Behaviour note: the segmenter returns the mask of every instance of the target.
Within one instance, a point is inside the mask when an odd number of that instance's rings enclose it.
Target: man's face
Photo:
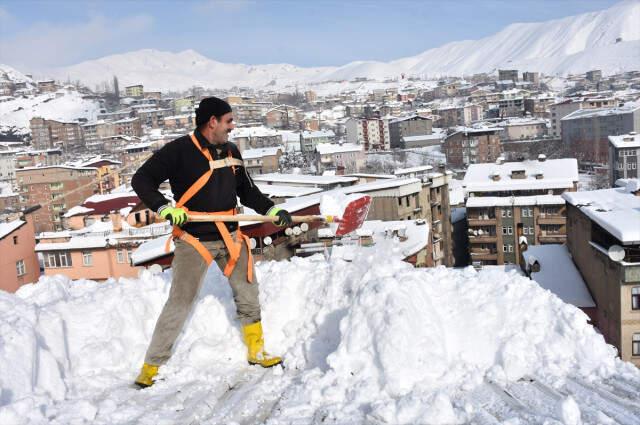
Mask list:
[[[212,143],[223,144],[227,142],[229,133],[235,128],[235,124],[233,120],[233,115],[231,111],[222,116],[218,119],[215,117],[211,117],[210,124],[212,132]]]

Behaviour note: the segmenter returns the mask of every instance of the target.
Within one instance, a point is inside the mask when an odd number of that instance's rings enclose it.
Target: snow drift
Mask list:
[[[386,241],[372,248],[336,247],[329,259],[321,255],[259,264],[258,269],[267,350],[285,356],[285,368],[263,369],[247,366],[230,291],[217,269],[210,269],[198,301],[169,363],[160,372],[161,381],[145,391],[131,388],[170,285],[170,271],[156,276],[145,270],[139,278],[105,282],[71,281],[61,276],[41,278],[38,284],[23,286],[16,294],[0,293],[0,423],[102,423],[106,424],[155,423],[450,423],[479,422],[488,406],[476,398],[487,388],[503,387],[532,378],[556,388],[575,378],[588,384],[618,377],[633,388],[640,389],[640,371],[616,358],[616,351],[588,324],[586,315],[520,275],[500,269],[416,269],[401,261],[396,242]],[[589,399],[584,402],[584,392],[571,391],[545,407],[543,413],[522,412],[521,419],[565,421],[582,417],[596,422],[619,421],[634,424],[633,416]]]

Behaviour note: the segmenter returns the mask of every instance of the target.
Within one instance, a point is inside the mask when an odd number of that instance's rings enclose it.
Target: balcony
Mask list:
[[[537,224],[542,225],[551,224],[555,224],[562,225],[566,224],[566,217],[560,215],[540,214],[537,220]]]
[[[493,225],[494,227],[497,223],[496,219],[495,217],[481,216],[477,216],[475,217],[469,217],[468,220],[468,226],[472,226]]]
[[[560,233],[549,233],[541,232],[538,238],[541,244],[542,243],[547,243],[562,244],[566,242],[566,234]]]
[[[487,250],[475,250],[470,252],[472,261],[487,260],[497,260],[498,258],[497,252],[495,252]]]
[[[472,243],[496,243],[497,241],[497,235],[485,234],[483,235],[470,235],[469,238],[469,242]]]

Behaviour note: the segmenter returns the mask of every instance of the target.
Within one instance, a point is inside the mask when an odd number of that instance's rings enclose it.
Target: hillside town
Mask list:
[[[640,366],[640,187],[638,176],[640,154],[640,70],[605,76],[598,69],[564,78],[547,76],[532,70],[500,69],[496,73],[432,80],[400,77],[385,82],[387,87],[366,89],[370,79],[358,79],[364,89],[320,96],[309,86],[304,91],[274,92],[239,87],[222,91],[196,87],[180,94],[146,90],[142,84],[120,87],[116,76],[100,89],[0,72],[0,102],[6,117],[26,111],[26,117],[3,125],[0,146],[0,242],[3,254],[1,289],[12,292],[44,275],[64,274],[70,278],[103,281],[113,278],[138,276],[141,269],[157,264],[169,268],[173,254],[162,249],[172,227],[143,204],[130,186],[132,175],[152,153],[195,127],[195,109],[201,99],[214,94],[230,103],[236,125],[229,138],[240,149],[246,170],[263,193],[294,215],[318,214],[322,195],[365,194],[374,199],[364,226],[352,235],[338,237],[319,223],[282,230],[264,223],[243,224],[243,232],[251,238],[254,258],[265,260],[310,256],[343,245],[372,246],[382,239],[397,238],[404,247],[405,260],[417,267],[503,267],[516,270],[583,310],[623,358]],[[53,120],[43,105],[49,102],[72,102],[80,100],[91,105],[90,113]],[[168,184],[163,191],[171,200]],[[565,272],[574,277],[564,281]]]

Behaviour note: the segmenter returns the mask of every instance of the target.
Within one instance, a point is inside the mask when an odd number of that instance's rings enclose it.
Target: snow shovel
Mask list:
[[[366,218],[371,204],[371,197],[366,195],[357,199],[350,201],[345,207],[341,217],[330,215],[301,215],[303,216],[292,215],[293,223],[314,222],[338,223],[338,227],[335,233],[336,236],[342,236],[352,232],[360,227]],[[275,222],[279,220],[279,217],[275,217],[262,215],[249,215],[245,214],[229,215],[213,215],[192,213],[188,215],[188,221],[193,222],[210,222],[214,221],[231,222],[256,221],[263,222]]]

